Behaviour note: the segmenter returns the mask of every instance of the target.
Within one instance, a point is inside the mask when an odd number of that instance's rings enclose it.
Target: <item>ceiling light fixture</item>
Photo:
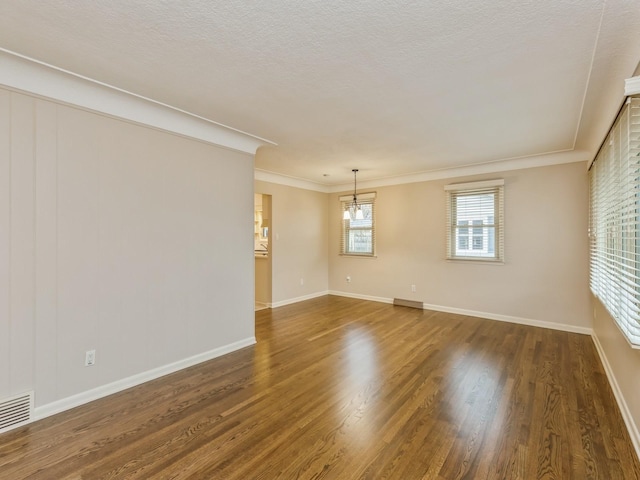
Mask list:
[[[353,220],[355,215],[355,220],[360,220],[364,219],[364,215],[362,210],[360,206],[357,202],[357,175],[358,169],[351,169],[354,174],[354,191],[352,204],[345,209],[343,216],[343,220]]]

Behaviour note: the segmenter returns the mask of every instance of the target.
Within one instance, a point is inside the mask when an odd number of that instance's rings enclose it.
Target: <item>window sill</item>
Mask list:
[[[447,258],[446,261],[448,263],[458,263],[471,264],[494,265],[500,266],[505,265],[504,260],[487,259],[473,258]]]
[[[342,253],[338,255],[342,257],[357,258],[364,258],[373,259],[377,258],[377,255],[356,254],[345,253]]]

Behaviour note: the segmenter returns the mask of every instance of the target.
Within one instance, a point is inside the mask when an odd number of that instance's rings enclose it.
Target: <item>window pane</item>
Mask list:
[[[493,190],[489,192],[475,193],[458,192],[452,193],[455,197],[453,214],[455,218],[455,247],[454,256],[465,257],[496,258],[495,213],[496,194]]]
[[[360,207],[363,214],[363,219],[356,219],[355,211],[349,221],[349,228],[371,228],[373,224],[372,217],[372,205],[363,205]]]
[[[495,227],[489,227],[485,230],[487,230],[487,251],[491,256],[495,256]],[[494,216],[492,215],[488,217],[487,221],[490,225],[494,225]]]
[[[348,249],[348,253],[372,253],[372,234],[371,230],[349,230]]]
[[[367,255],[374,255],[375,251],[375,239],[374,224],[375,220],[374,216],[375,208],[374,200],[368,199],[362,202],[358,202],[358,210],[355,209],[351,200],[347,201],[342,200],[342,214],[346,211],[349,213],[348,218],[342,220],[342,234],[340,248],[340,254]],[[363,218],[355,218],[360,215]]]

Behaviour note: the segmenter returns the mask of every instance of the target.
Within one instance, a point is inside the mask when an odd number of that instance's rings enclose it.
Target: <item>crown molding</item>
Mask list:
[[[465,166],[416,173],[399,176],[387,177],[362,181],[358,180],[358,188],[366,189],[462,177],[485,174],[501,173],[508,171],[581,162],[587,162],[591,159],[589,152],[580,150],[565,150],[540,155],[516,158]],[[321,184],[260,169],[254,169],[254,178],[261,181],[325,193],[334,193],[348,191],[354,187],[352,183],[329,185]]]
[[[636,76],[625,80],[625,96],[629,96],[633,95],[640,94],[640,76]]]
[[[329,193],[329,186],[302,179],[272,172],[260,169],[254,169],[254,179],[260,181],[293,187],[308,190],[324,193]]]
[[[56,67],[5,49],[0,48],[0,85],[9,89],[41,97],[90,111],[99,113],[188,137],[226,148],[254,155],[260,145],[275,143],[176,108]]]
[[[423,172],[412,174],[361,181],[357,181],[359,188],[365,189],[406,184],[485,174],[491,174],[523,169],[582,162],[587,162],[590,158],[589,152],[578,150],[567,150],[540,155],[522,157],[472,165]],[[353,184],[332,185],[328,188],[330,193],[342,192],[351,189]]]

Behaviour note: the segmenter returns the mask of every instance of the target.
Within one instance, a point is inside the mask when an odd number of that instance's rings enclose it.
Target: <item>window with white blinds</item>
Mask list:
[[[502,262],[504,258],[504,192],[504,179],[458,184],[453,184],[445,186],[447,197],[447,259],[494,261]]]
[[[640,219],[640,99],[628,99],[591,167],[589,174],[590,190],[590,209],[589,228],[590,250],[590,284],[592,292],[601,300],[633,348],[640,348],[640,263],[640,235],[639,231]]]
[[[375,256],[375,193],[357,194],[357,205],[361,213],[359,215],[353,203],[353,195],[340,197],[342,225],[340,244],[340,255],[367,256]],[[343,216],[345,211],[349,211],[349,218],[344,220]]]

